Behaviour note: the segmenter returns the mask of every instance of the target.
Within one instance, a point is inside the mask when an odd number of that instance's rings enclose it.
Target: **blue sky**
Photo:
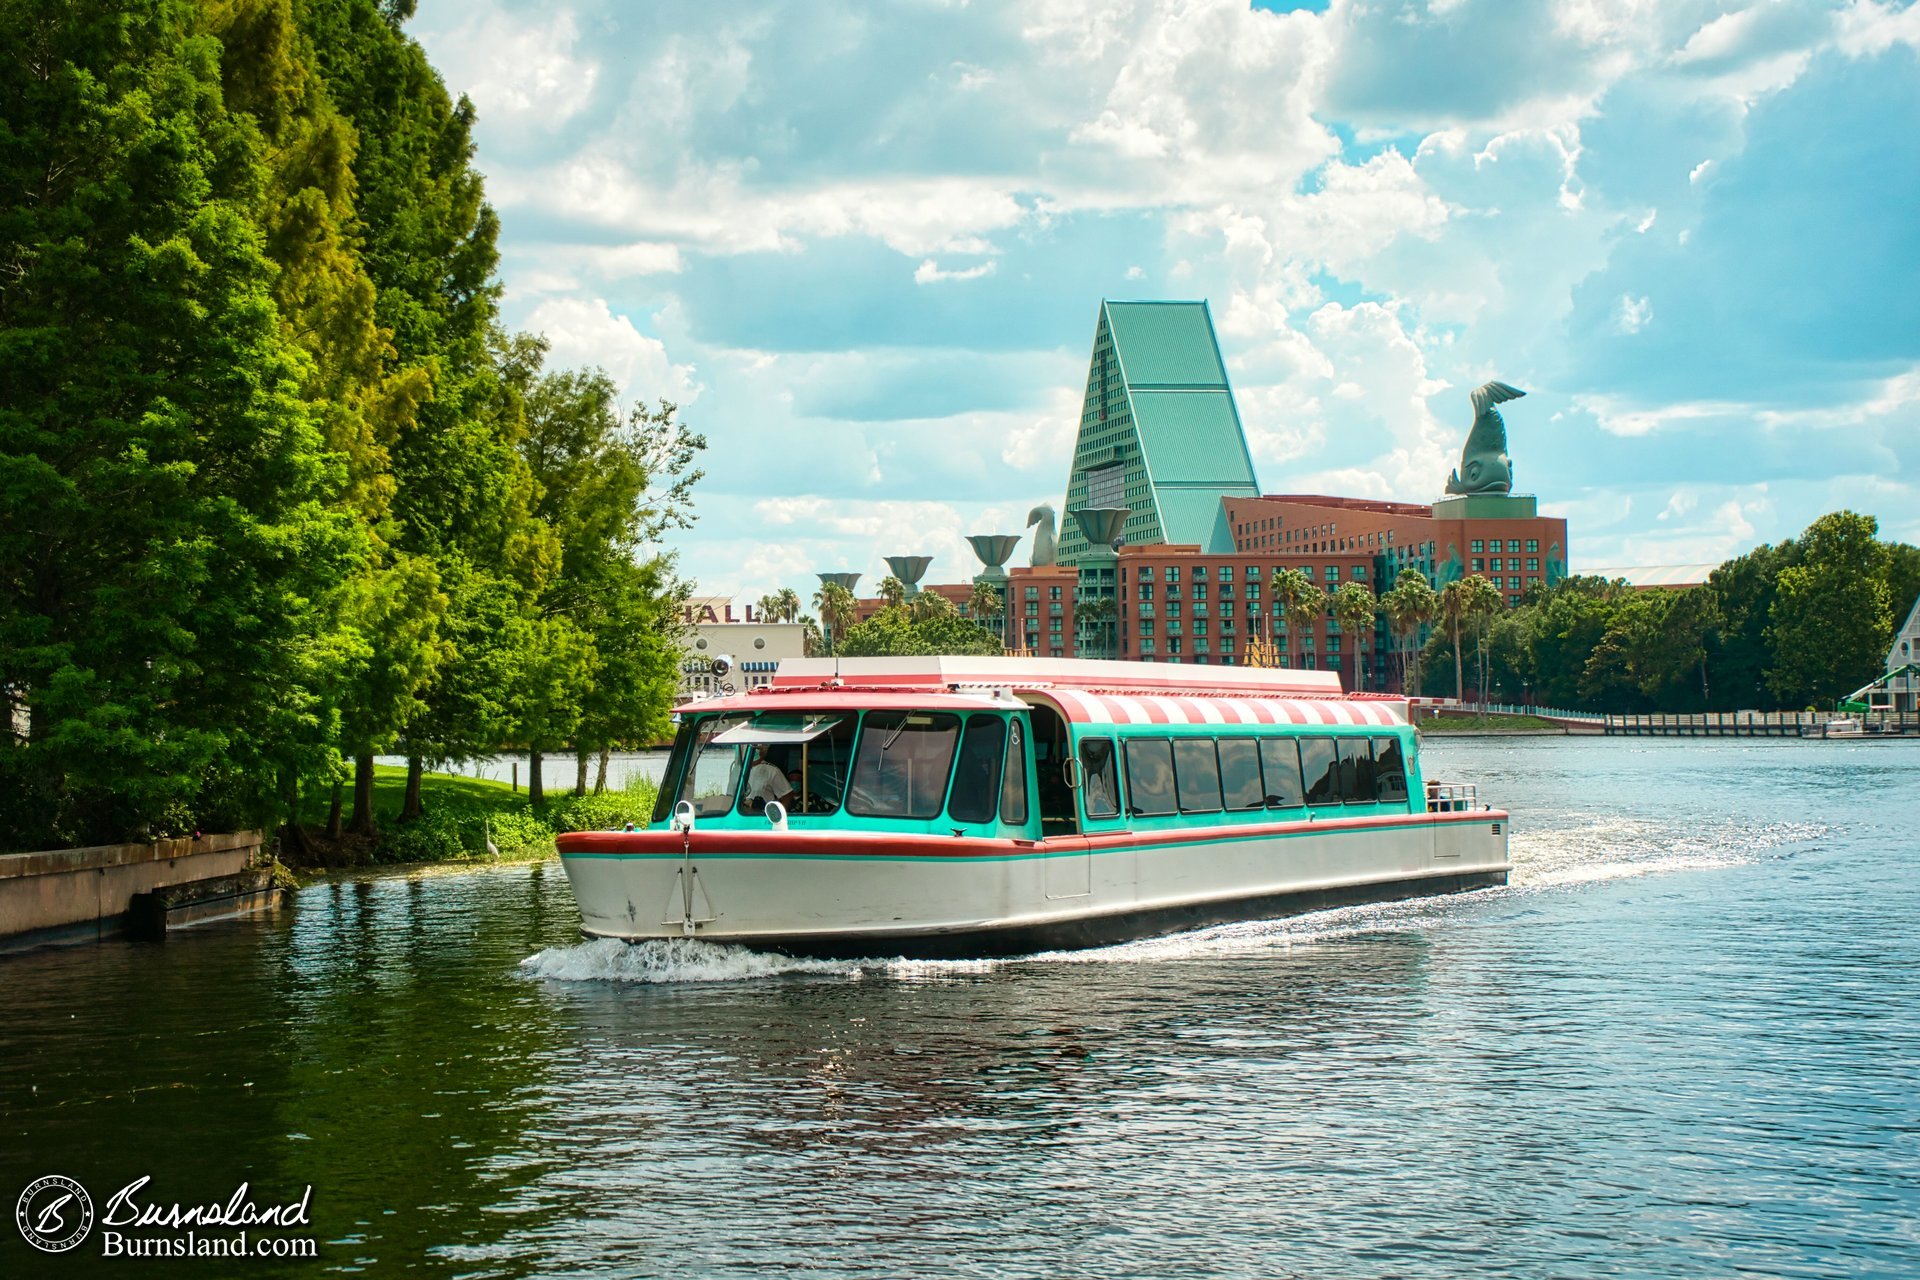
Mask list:
[[[963,535],[1017,530],[1028,507],[1062,495],[1100,298],[1208,298],[1264,489],[1429,501],[1439,494],[1471,420],[1467,391],[1494,376],[1531,392],[1507,413],[1519,487],[1571,522],[1575,567],[1715,561],[1844,506],[1877,514],[1885,535],[1920,539],[1920,11],[1906,5],[1666,0],[1282,4],[1165,0],[560,4],[425,0],[412,28],[450,84],[477,104],[479,159],[501,216],[507,320],[549,335],[557,363],[605,366],[633,397],[674,399],[711,442],[697,528],[675,546],[703,593],[751,596],[837,568],[883,576],[883,554],[933,554],[932,581],[963,580],[975,569]]]

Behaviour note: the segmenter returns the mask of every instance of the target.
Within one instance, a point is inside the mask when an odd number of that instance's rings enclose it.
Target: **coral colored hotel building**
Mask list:
[[[1483,575],[1513,604],[1532,586],[1552,584],[1567,574],[1568,536],[1566,520],[1539,516],[1530,494],[1445,496],[1430,504],[1260,492],[1206,302],[1102,302],[1055,564],[1006,569],[986,564],[974,580],[992,583],[1004,601],[1003,627],[1008,647],[1041,656],[1089,656],[1228,665],[1246,662],[1254,641],[1279,665],[1337,670],[1353,685],[1357,654],[1360,688],[1389,689],[1398,679],[1384,618],[1363,635],[1348,635],[1329,617],[1295,635],[1280,617],[1268,586],[1276,569],[1304,569],[1325,591],[1352,580],[1383,594],[1406,567],[1421,570],[1436,588],[1467,575]],[[972,583],[911,587],[936,592],[966,611]],[[881,604],[862,600],[863,618]]]

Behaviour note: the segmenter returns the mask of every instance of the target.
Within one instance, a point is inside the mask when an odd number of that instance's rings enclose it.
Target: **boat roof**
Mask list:
[[[783,660],[769,685],[742,694],[700,699],[676,707],[676,712],[748,712],[798,710],[1005,710],[1023,703],[1042,703],[1058,709],[1070,722],[1094,725],[1400,725],[1408,722],[1406,700],[1369,694],[1343,695],[1337,673],[1306,670],[1168,664],[1107,660],[937,656],[884,658]]]

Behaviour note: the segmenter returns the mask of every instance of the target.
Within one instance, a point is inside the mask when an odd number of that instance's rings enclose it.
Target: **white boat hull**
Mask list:
[[[1504,883],[1509,867],[1506,813],[1485,811],[1271,824],[1028,842],[858,835],[844,831],[696,832],[688,843],[668,832],[571,836],[562,855],[588,934],[637,941],[688,936],[799,953],[841,955],[1005,955],[1055,947],[1098,945],[1232,920],[1262,918],[1345,903],[1422,896]]]

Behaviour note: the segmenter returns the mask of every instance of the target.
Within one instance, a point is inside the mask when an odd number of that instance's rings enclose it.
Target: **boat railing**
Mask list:
[[[1426,785],[1428,811],[1442,813],[1476,811],[1483,808],[1477,797],[1477,783],[1448,783],[1429,781]]]

